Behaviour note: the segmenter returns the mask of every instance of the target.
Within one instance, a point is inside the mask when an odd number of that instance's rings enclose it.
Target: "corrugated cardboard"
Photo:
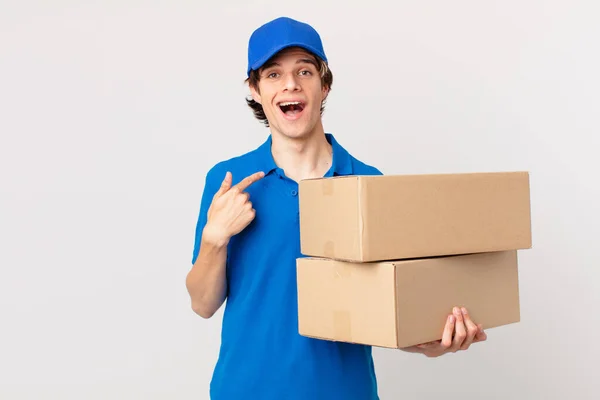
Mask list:
[[[301,251],[303,255],[351,261],[378,261],[531,248],[530,195],[528,172],[509,172],[504,173],[482,173],[370,176],[345,176],[304,180],[299,184]]]
[[[408,260],[367,263],[354,263],[335,260],[306,257],[297,259],[298,309],[299,333],[304,336],[337,341],[365,344],[379,347],[400,348],[440,339],[448,316],[454,306],[465,306],[476,323],[481,323],[485,330],[520,321],[517,251],[499,252]]]

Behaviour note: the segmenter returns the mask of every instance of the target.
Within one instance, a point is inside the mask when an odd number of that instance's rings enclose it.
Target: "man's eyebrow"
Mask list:
[[[277,66],[281,66],[276,62],[272,61],[267,63],[260,69],[265,70],[272,67]]]
[[[296,64],[310,64],[314,66],[317,70],[319,66],[315,60],[310,58],[303,58],[296,61]],[[265,71],[269,69],[270,68],[278,66],[278,67],[282,66],[280,64],[274,61],[273,61],[266,63],[262,68],[261,66],[261,71]]]
[[[306,63],[311,64],[317,68],[318,68],[316,61],[310,58],[302,58],[304,59],[300,59],[297,61],[297,65],[299,63]]]

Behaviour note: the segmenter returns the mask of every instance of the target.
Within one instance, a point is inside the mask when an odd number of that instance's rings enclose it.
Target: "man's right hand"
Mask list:
[[[264,177],[264,172],[257,172],[243,179],[236,185],[232,186],[232,174],[228,171],[219,189],[214,195],[207,214],[207,221],[203,233],[203,241],[213,244],[220,247],[227,245],[231,237],[242,231],[255,218],[255,211],[249,199],[249,195],[245,190],[252,184]]]

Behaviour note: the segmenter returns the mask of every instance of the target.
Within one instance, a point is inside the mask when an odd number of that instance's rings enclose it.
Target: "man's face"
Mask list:
[[[320,111],[322,102],[327,96],[327,89],[322,87],[319,72],[315,58],[304,50],[298,49],[289,49],[280,53],[260,70],[259,91],[251,89],[253,98],[262,105],[270,126],[274,132],[292,138],[301,138],[312,134],[316,128],[321,127],[321,118]]]

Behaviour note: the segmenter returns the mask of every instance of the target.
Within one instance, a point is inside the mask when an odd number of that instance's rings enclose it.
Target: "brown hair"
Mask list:
[[[313,55],[315,58],[321,79],[321,84],[329,90],[331,90],[333,79],[333,75],[327,63],[320,58]],[[262,122],[266,127],[270,126],[261,104],[257,102],[251,97],[246,98],[246,102],[254,114],[255,118]],[[258,70],[252,70],[249,76],[245,81],[248,85],[258,91],[258,85],[262,68]],[[322,116],[325,106],[325,101],[323,101],[320,110]],[[267,65],[270,63],[268,62],[263,65]]]

